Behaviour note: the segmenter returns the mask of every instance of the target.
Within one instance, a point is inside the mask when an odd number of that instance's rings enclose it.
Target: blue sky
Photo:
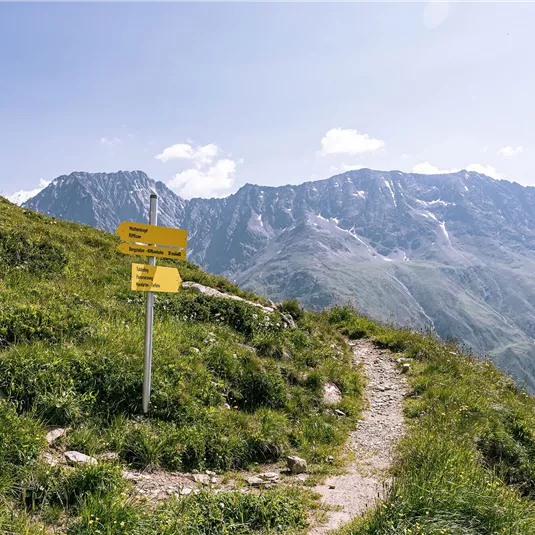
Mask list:
[[[535,184],[535,106],[535,74],[533,67],[535,4],[343,3],[212,4],[202,3],[125,4],[121,3],[0,3],[0,192],[8,196],[19,190],[34,190],[57,176],[75,171],[107,171],[140,169],[186,196],[222,196],[249,182],[272,186],[318,179],[358,166],[426,172],[470,168],[528,185]]]

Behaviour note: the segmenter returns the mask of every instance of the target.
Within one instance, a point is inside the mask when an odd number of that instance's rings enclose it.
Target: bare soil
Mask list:
[[[351,437],[348,445],[356,460],[351,464],[347,473],[327,478],[324,484],[313,489],[322,495],[322,503],[329,506],[328,519],[326,523],[314,527],[309,531],[309,535],[321,535],[338,528],[353,518],[362,514],[379,500],[385,496],[390,484],[390,469],[393,463],[395,446],[404,431],[404,423],[402,405],[403,399],[407,392],[407,384],[391,353],[377,348],[368,339],[350,342],[353,349],[356,366],[361,364],[368,382],[365,392],[368,406]]]

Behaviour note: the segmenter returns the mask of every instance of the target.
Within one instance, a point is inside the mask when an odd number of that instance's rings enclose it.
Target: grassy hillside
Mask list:
[[[399,447],[392,488],[386,501],[342,530],[343,535],[530,535],[535,533],[535,401],[492,365],[461,354],[457,347],[418,333],[381,326],[344,307],[317,314],[302,311],[294,302],[285,303],[272,315],[244,302],[209,297],[188,289],[156,298],[152,408],[149,419],[141,415],[141,402],[144,296],[129,291],[130,263],[136,259],[115,253],[116,237],[87,227],[61,222],[20,208],[0,199],[0,533],[33,535],[53,532],[74,535],[120,534],[249,535],[255,533],[304,533],[315,497],[302,486],[283,487],[258,493],[203,492],[154,506],[141,502],[122,475],[122,469],[235,471],[294,452],[308,460],[311,473],[321,474],[333,469],[325,457],[335,455],[334,465],[342,466],[342,446],[360,414],[362,383],[343,338],[368,337],[397,357],[412,358],[408,375],[411,391],[404,405],[409,430]],[[56,448],[89,454],[116,453],[118,459],[84,467],[49,466],[42,455],[51,452],[44,439],[47,430],[58,425],[69,429]],[[262,299],[183,261],[176,263],[183,277],[261,303]],[[342,389],[343,400],[338,406],[347,416],[338,418],[323,402],[323,386],[332,381]],[[291,313],[297,325],[291,329],[280,312]]]
[[[290,329],[278,311],[270,314],[244,302],[207,297],[189,289],[156,297],[152,405],[149,419],[140,414],[142,380],[144,295],[130,291],[130,264],[138,259],[116,253],[117,237],[90,228],[55,220],[0,200],[0,533],[43,533],[46,526],[56,526],[59,532],[72,534],[237,533],[299,530],[305,525],[309,495],[298,489],[269,491],[258,495],[201,493],[154,509],[137,503],[121,475],[122,468],[182,470],[207,469],[226,471],[248,467],[255,462],[273,461],[292,451],[308,459],[312,473],[326,470],[325,457],[333,454],[339,463],[341,447],[359,415],[361,379],[351,367],[351,355],[341,337],[325,318],[306,313],[290,303],[285,305],[298,324]],[[109,451],[118,454],[119,461],[78,468],[51,467],[42,461],[47,430],[58,425],[70,429],[58,447],[95,456]],[[261,299],[245,292],[221,278],[210,276],[188,262],[166,263],[178,266],[183,280],[195,281],[260,303]],[[344,394],[339,407],[347,416],[340,419],[323,402],[323,384],[334,381]]]
[[[535,531],[535,399],[518,389],[510,378],[501,373],[491,364],[460,354],[457,347],[417,333],[381,326],[342,307],[325,314],[329,321],[350,338],[372,338],[379,346],[393,350],[394,356],[413,359],[408,375],[411,390],[405,405],[405,414],[409,424],[409,431],[400,445],[394,473],[394,484],[387,500],[364,518],[360,518],[339,533],[346,535],[532,535]]]

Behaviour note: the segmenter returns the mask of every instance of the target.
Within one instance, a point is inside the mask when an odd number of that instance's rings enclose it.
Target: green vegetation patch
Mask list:
[[[84,465],[74,468],[62,466],[51,466],[40,464],[36,469],[26,474],[26,478],[21,480],[17,485],[17,497],[31,512],[50,506],[60,506],[66,509],[74,509],[81,506],[89,497],[104,498],[110,494],[116,494],[126,488],[126,482],[122,476],[122,471],[119,466],[110,464],[90,465]]]
[[[244,494],[237,492],[224,492],[216,495],[209,492],[203,492],[177,500],[173,500],[155,510],[151,510],[132,500],[120,500],[113,496],[103,500],[90,499],[80,512],[79,521],[68,531],[69,535],[95,535],[101,533],[112,535],[128,533],[138,535],[151,535],[155,533],[162,535],[222,535],[233,534],[240,535],[280,533],[294,533],[307,526],[307,509],[311,503],[310,495],[302,490],[267,490],[259,494]]]
[[[42,429],[38,422],[28,416],[22,416],[17,413],[12,405],[4,400],[0,400],[0,475],[7,475],[14,472],[16,468],[33,464],[36,460],[39,453],[44,448],[45,442],[42,433]]]
[[[34,240],[22,231],[13,230],[6,230],[0,226],[0,263],[3,270],[12,270],[17,269],[27,271],[37,276],[44,276],[56,273],[61,273],[67,264],[68,260],[67,254],[62,246],[58,244],[51,243],[44,237]]]
[[[174,298],[160,299],[156,307],[156,312],[161,316],[170,316],[182,321],[207,322],[215,322],[227,325],[237,332],[249,337],[259,332],[274,331],[281,331],[282,323],[280,319],[264,312],[260,309],[244,302],[230,299],[225,299],[189,292],[183,292],[178,296]]]
[[[535,400],[516,387],[513,382],[492,365],[461,354],[455,345],[443,343],[433,337],[377,324],[359,316],[349,308],[337,308],[325,314],[329,321],[350,337],[370,337],[381,347],[390,349],[400,357],[413,359],[407,378],[412,389],[404,406],[409,425],[408,433],[400,444],[394,474],[394,483],[386,501],[362,519],[356,520],[339,533],[354,535],[408,534],[417,535],[488,535],[495,534],[526,535],[535,533],[535,506],[533,490],[534,460]]]
[[[54,343],[61,341],[73,341],[80,340],[89,334],[90,329],[77,317],[68,312],[67,307],[63,306],[52,306],[44,308],[36,304],[16,305],[4,303],[0,309],[0,347],[5,347],[12,344],[36,341],[43,341]]]

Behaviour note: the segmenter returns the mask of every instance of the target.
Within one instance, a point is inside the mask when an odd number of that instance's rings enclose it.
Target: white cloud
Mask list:
[[[166,185],[172,189],[182,197],[188,199],[195,197],[211,198],[212,197],[222,197],[229,194],[229,189],[233,186],[235,173],[237,164],[234,160],[228,159],[221,159],[207,169],[203,170],[194,168],[186,170],[176,174]]]
[[[472,171],[481,174],[483,174],[495,179],[503,179],[503,176],[497,172],[495,168],[489,165],[477,164],[471,164],[466,167],[466,171]]]
[[[501,148],[496,152],[500,155],[505,157],[506,158],[514,158],[520,155],[523,151],[523,147],[521,146],[514,147],[510,146],[506,146],[506,147]]]
[[[430,29],[434,29],[438,27],[448,18],[449,12],[449,7],[448,2],[434,0],[427,3],[423,15],[423,22],[426,27]]]
[[[52,182],[40,179],[39,183],[39,187],[32,190],[20,190],[7,197],[12,203],[20,205],[22,204],[36,195],[45,188]]]
[[[218,155],[219,149],[217,145],[213,144],[207,144],[209,145],[202,146],[198,148],[195,156],[195,160],[198,165],[203,165],[211,163],[214,158]]]
[[[101,145],[103,145],[110,149],[114,148],[118,145],[122,144],[122,140],[120,138],[114,137],[109,138],[107,137],[102,137],[100,140]]]
[[[165,163],[171,159],[194,159],[195,152],[191,145],[187,144],[176,144],[164,149],[161,153],[155,156],[155,158]]]
[[[204,165],[210,164],[219,152],[219,147],[214,144],[206,144],[208,145],[194,147],[188,143],[179,143],[166,148],[159,154],[154,157],[164,163],[170,160],[177,159],[185,159],[194,161],[196,166],[200,167]]]
[[[454,173],[459,171],[458,169],[442,170],[428,162],[423,162],[416,164],[413,168],[413,172],[420,174],[445,174]]]
[[[385,145],[384,141],[372,138],[367,134],[363,134],[354,129],[333,128],[327,132],[321,141],[322,148],[319,154],[325,156],[331,154],[340,154],[344,153],[353,155],[374,152],[384,147]]]
[[[423,162],[415,165],[413,168],[413,173],[426,174],[447,174],[459,172],[461,170],[456,168],[447,170],[441,169],[427,162]],[[472,171],[477,173],[486,175],[492,178],[499,179],[505,178],[502,175],[498,173],[493,166],[474,163],[463,168],[468,171]]]
[[[366,167],[360,164],[347,164],[343,163],[338,166],[331,166],[330,169],[331,171],[339,173],[344,173],[348,171],[362,169]]]

